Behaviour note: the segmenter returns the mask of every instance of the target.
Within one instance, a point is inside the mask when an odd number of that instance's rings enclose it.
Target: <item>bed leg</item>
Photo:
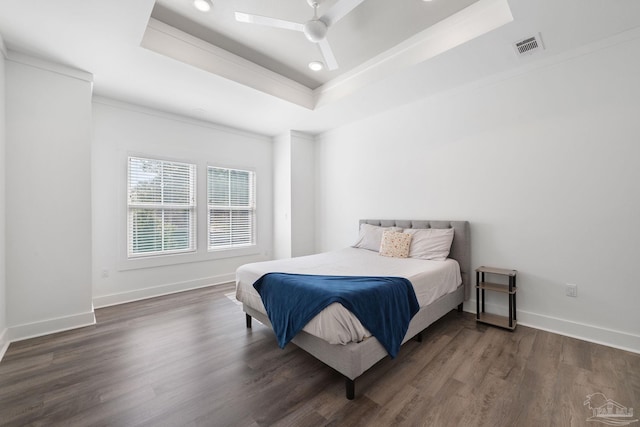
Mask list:
[[[251,329],[252,327],[252,318],[249,314],[245,313],[246,319],[246,327],[247,329]]]
[[[421,343],[423,341],[422,336],[422,331],[420,332],[414,336],[414,338],[417,342]]]
[[[355,396],[355,380],[350,379],[345,377],[346,394],[346,398],[349,400],[353,400]]]
[[[457,307],[457,310],[460,314],[463,310],[463,303],[460,303]]]

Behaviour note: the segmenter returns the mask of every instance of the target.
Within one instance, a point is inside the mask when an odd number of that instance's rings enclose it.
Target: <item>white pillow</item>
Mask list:
[[[412,239],[412,235],[407,233],[397,232],[389,230],[385,230],[383,233],[382,242],[380,248],[380,255],[390,257],[403,258],[407,258],[410,248],[410,244]]]
[[[379,252],[381,245],[383,232],[387,230],[402,232],[402,228],[394,227],[383,227],[366,224],[361,224],[359,237],[353,247],[366,249]]]
[[[446,259],[449,254],[454,235],[454,228],[440,229],[427,228],[429,229],[405,229],[404,232],[413,236],[409,254],[409,258],[416,258],[428,260],[435,260],[442,261]]]

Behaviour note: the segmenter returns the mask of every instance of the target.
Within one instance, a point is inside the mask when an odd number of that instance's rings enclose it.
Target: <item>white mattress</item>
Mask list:
[[[391,276],[408,278],[413,285],[420,307],[426,306],[440,297],[455,290],[462,282],[459,265],[456,260],[432,261],[409,258],[395,258],[380,256],[378,252],[355,248],[346,248],[341,250],[283,260],[277,260],[246,264],[236,270],[236,299],[266,315],[266,311],[259,295],[252,284],[263,275],[270,272],[328,275],[367,276]],[[333,344],[346,344],[353,341],[359,342],[372,335],[354,315],[338,303],[333,303],[311,320],[302,330]]]

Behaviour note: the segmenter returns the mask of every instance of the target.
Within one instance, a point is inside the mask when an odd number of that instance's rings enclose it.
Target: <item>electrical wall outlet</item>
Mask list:
[[[566,284],[566,295],[570,297],[577,297],[577,285],[575,284]]]

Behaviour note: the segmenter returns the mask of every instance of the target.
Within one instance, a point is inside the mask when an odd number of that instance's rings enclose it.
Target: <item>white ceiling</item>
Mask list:
[[[205,70],[140,47],[154,6],[154,0],[1,0],[0,5],[0,32],[9,50],[23,52],[92,73],[95,94],[267,135],[276,135],[289,130],[320,133],[389,109],[481,81],[489,81],[497,76],[507,77],[518,70],[539,66],[548,66],[587,45],[597,48],[597,41],[640,26],[640,3],[636,0],[506,0],[514,21],[455,47],[414,63],[398,56],[387,62],[387,71],[361,84],[342,96],[311,109]],[[292,10],[291,20],[304,20],[306,4],[293,6],[292,0],[264,0],[234,1],[246,11],[271,16],[284,16]],[[540,31],[546,48],[543,52],[524,58],[515,57],[512,42]],[[425,6],[420,0],[365,0],[372,8],[365,16],[376,16],[375,5],[384,8],[392,4],[399,9]],[[341,66],[347,67],[338,39],[339,29],[336,24],[329,37]],[[258,9],[257,5],[280,4],[274,11]],[[376,36],[384,38],[387,29],[376,28]],[[215,0],[219,9],[231,0]],[[291,69],[295,67],[276,57],[276,61]],[[276,54],[270,48],[263,56],[273,58]],[[389,32],[399,35],[395,24]],[[433,0],[434,4],[452,0]],[[277,72],[285,73],[274,66],[269,66]],[[280,36],[271,34],[264,39]],[[175,4],[188,0],[174,0]],[[282,34],[290,42],[288,34]]]

